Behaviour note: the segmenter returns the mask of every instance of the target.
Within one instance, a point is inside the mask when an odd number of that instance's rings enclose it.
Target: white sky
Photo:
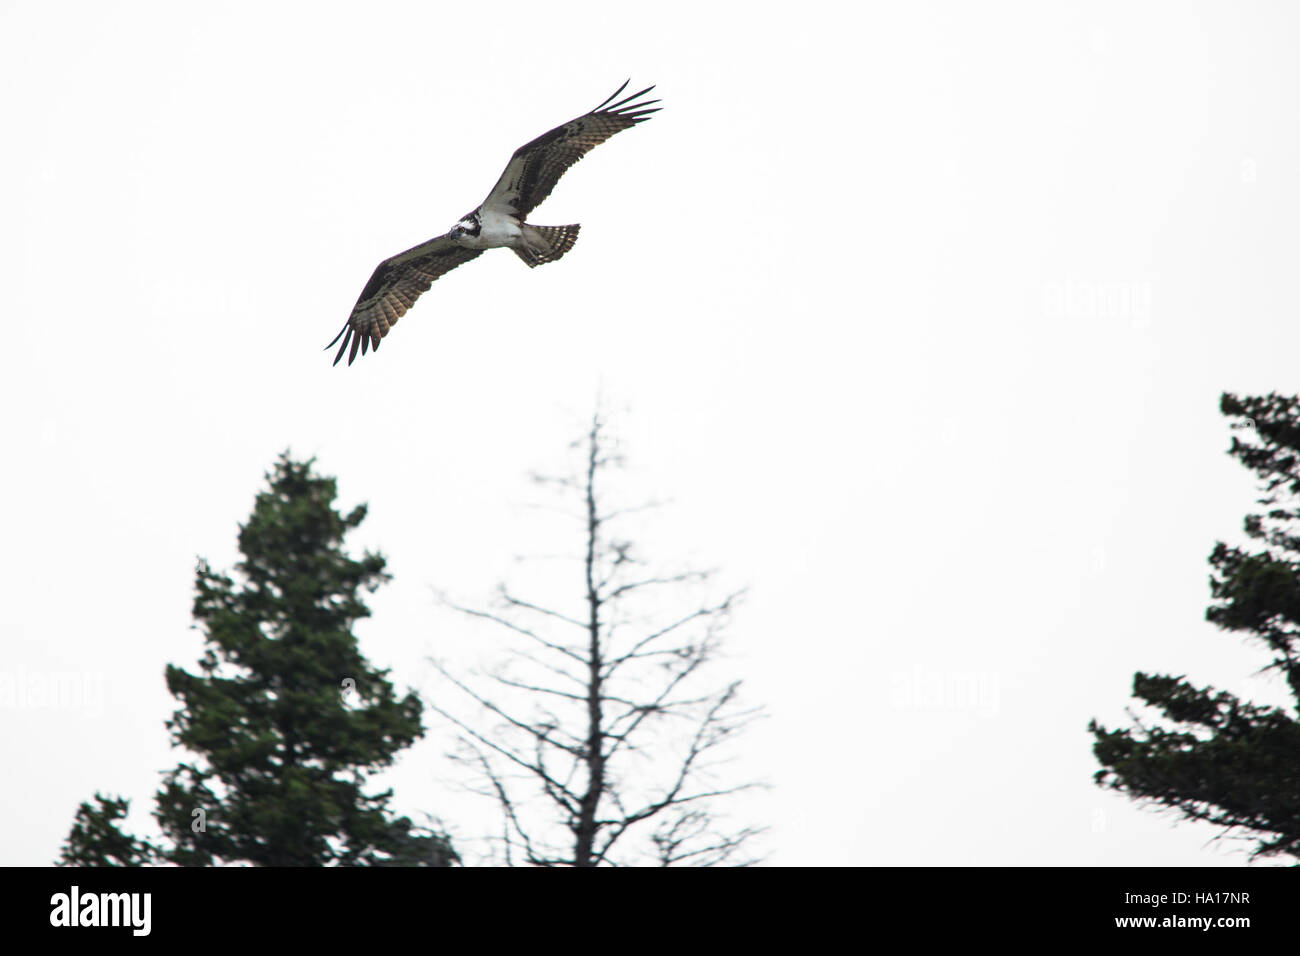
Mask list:
[[[175,708],[161,677],[167,662],[192,667],[201,644],[189,617],[196,555],[226,568],[265,471],[286,446],[340,478],[341,505],[372,504],[355,546],[382,549],[395,576],[360,629],[363,652],[405,686],[432,687],[427,655],[458,653],[461,624],[433,603],[431,587],[483,599],[537,541],[527,474],[557,462],[603,390],[612,400],[635,487],[676,501],[653,526],[658,554],[716,565],[749,590],[720,680],[739,675],[772,717],[747,739],[745,767],[775,786],[744,809],[771,826],[774,864],[1242,864],[1241,850],[1094,787],[1088,719],[1121,723],[1135,669],[1180,674],[1272,704],[1287,700],[1280,683],[1252,676],[1266,657],[1203,621],[1213,541],[1235,539],[1254,498],[1251,477],[1229,458],[1219,393],[1297,392],[1300,291],[1292,277],[1300,240],[1300,14],[1293,5],[1244,3],[752,4],[124,4],[0,2],[0,248],[9,333],[4,376],[3,676],[40,683],[70,673],[103,693],[80,703],[1,708],[0,863],[41,865],[54,859],[77,805],[97,789],[133,797],[133,823],[145,830],[160,772],[177,763],[162,722]],[[536,271],[498,250],[440,280],[374,354],[337,369],[325,351],[378,260],[441,232],[483,199],[514,147],[596,104],[627,77],[664,97],[663,113],[590,154],[530,219],[584,226],[565,261]],[[438,812],[465,839],[496,820],[447,785],[449,733],[431,718],[429,733],[392,775],[400,810]]]

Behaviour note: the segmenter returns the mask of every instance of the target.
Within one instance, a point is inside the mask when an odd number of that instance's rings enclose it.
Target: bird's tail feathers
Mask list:
[[[529,224],[523,224],[522,228],[524,243],[513,250],[530,268],[558,260],[574,246],[581,226],[577,224],[561,226],[536,226]]]

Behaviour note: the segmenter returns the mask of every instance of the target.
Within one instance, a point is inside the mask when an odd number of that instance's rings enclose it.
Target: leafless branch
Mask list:
[[[500,591],[501,597],[512,606],[528,610],[556,619],[584,630],[588,625],[553,610],[513,597],[503,586]]]
[[[448,600],[443,600],[445,604],[454,610],[471,617],[487,620],[527,637],[548,649],[554,651],[580,663],[586,663],[581,655],[565,646],[543,638],[531,630],[495,613],[462,606]]]
[[[742,852],[762,828],[721,829],[714,803],[758,786],[751,783],[728,784],[721,775],[728,751],[721,750],[759,711],[737,708],[739,681],[710,690],[704,682],[705,667],[716,659],[722,632],[743,591],[667,616],[658,608],[692,593],[715,576],[713,571],[654,572],[610,524],[644,508],[605,509],[598,487],[605,470],[621,462],[621,455],[607,452],[603,421],[597,414],[582,443],[583,465],[574,478],[538,479],[579,501],[584,543],[579,557],[584,614],[567,614],[500,588],[501,612],[480,610],[441,598],[446,606],[464,615],[493,623],[514,637],[507,663],[485,676],[495,683],[490,694],[435,660],[434,667],[459,695],[502,723],[489,731],[437,702],[430,708],[458,728],[488,793],[502,810],[501,840],[507,864],[609,866],[648,859],[663,865],[749,865]],[[533,717],[520,718],[522,702],[530,701]],[[550,632],[566,630],[570,640],[560,641]],[[557,677],[562,686],[529,670]],[[522,624],[517,615],[535,615]]]

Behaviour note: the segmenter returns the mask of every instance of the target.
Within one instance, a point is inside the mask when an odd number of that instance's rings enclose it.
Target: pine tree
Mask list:
[[[168,688],[181,704],[168,723],[175,745],[195,755],[167,774],[156,798],[155,816],[169,845],[154,850],[157,859],[187,866],[241,862],[269,866],[368,865],[449,865],[457,858],[446,837],[389,812],[390,791],[368,795],[366,781],[422,734],[421,701],[414,691],[398,699],[385,671],[375,669],[361,656],[351,627],[371,613],[361,597],[388,580],[382,555],[368,553],[356,560],[343,550],[343,537],[365,520],[364,504],[343,515],[335,510],[336,481],[313,473],[313,461],[295,462],[286,454],[278,460],[237,539],[242,557],[231,576],[198,562],[193,618],[205,634],[206,648],[195,673],[170,665],[165,672]],[[126,807],[101,797],[101,811],[84,805],[64,853],[63,862],[91,861],[109,856],[104,837],[114,834]]]
[[[139,840],[123,832],[119,824],[129,812],[129,801],[122,798],[112,798],[96,793],[94,805],[85,801],[78,809],[72,830],[63,848],[59,864],[65,866],[89,866],[98,867],[146,865],[158,857],[157,848],[146,841]]]
[[[1138,673],[1134,678],[1133,696],[1160,712],[1173,726],[1147,725],[1136,719],[1132,728],[1110,731],[1093,721],[1089,729],[1095,735],[1094,753],[1104,768],[1095,775],[1098,784],[1180,812],[1187,819],[1203,820],[1251,836],[1254,857],[1286,855],[1300,860],[1300,726],[1293,710],[1252,705],[1225,691],[1195,687],[1183,677]],[[1244,532],[1259,545],[1253,553],[1218,542],[1210,558],[1212,603],[1206,618],[1222,629],[1252,634],[1273,656],[1265,670],[1280,672],[1300,706],[1300,495],[1300,399],[1275,395],[1242,398],[1226,393],[1221,398],[1221,413],[1238,419],[1229,453],[1260,476],[1267,513],[1247,515]]]

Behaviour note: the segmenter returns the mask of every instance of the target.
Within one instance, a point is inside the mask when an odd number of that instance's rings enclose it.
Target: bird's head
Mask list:
[[[481,230],[481,225],[476,214],[472,213],[465,216],[453,226],[449,232],[449,236],[453,239],[459,239],[468,236],[477,236]]]

